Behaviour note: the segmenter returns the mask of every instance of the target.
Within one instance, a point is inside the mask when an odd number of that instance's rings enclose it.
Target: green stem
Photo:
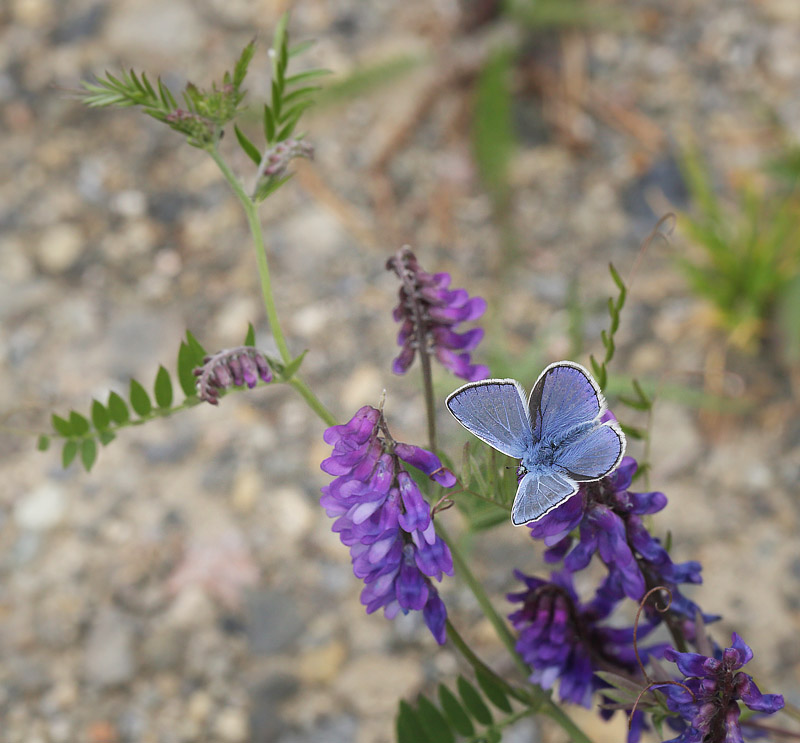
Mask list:
[[[281,328],[273,295],[264,239],[258,212],[258,206],[245,191],[238,179],[221,156],[217,148],[213,145],[208,151],[239,200],[246,214],[255,249],[263,300],[268,322],[283,363],[288,364],[292,359],[285,337]],[[310,388],[298,375],[294,375],[288,382],[303,398],[312,410],[326,423],[330,426],[338,423],[333,415],[316,396]]]
[[[502,687],[506,694],[526,704],[531,703],[530,695],[519,689],[512,686],[497,674],[477,656],[465,641],[448,617],[446,621],[447,631],[447,637],[476,671],[480,671],[492,677],[498,685]],[[540,691],[538,687],[535,688]]]
[[[435,400],[432,381],[432,372],[430,358],[426,347],[420,347],[420,355],[426,411],[427,423],[428,429],[429,449],[432,453],[437,451],[436,438],[436,417]]]
[[[447,544],[452,554],[454,565],[460,577],[469,587],[487,618],[493,626],[501,642],[505,645],[515,664],[526,679],[530,676],[530,669],[516,650],[514,637],[504,620],[496,611],[484,589],[474,576],[459,549],[448,533],[440,519],[436,523],[437,532]],[[541,711],[552,719],[567,732],[572,743],[593,743],[590,739],[550,697],[539,685],[532,685],[534,703],[538,702],[542,705]],[[466,647],[465,658],[472,664],[473,657],[483,668],[487,668],[472,652],[448,621],[448,635],[462,653]],[[515,698],[520,698],[514,693]],[[454,634],[450,634],[452,628]]]
[[[515,649],[515,639],[504,619],[498,614],[483,587],[473,574],[455,542],[449,535],[441,520],[439,518],[436,522],[436,530],[448,546],[453,558],[454,566],[460,577],[469,587],[487,618],[493,626],[501,642],[505,645],[515,664],[522,674],[526,677],[530,674],[530,670]]]
[[[314,394],[305,381],[304,381],[297,376],[293,376],[289,383],[304,399],[309,406],[318,416],[321,420],[329,426],[337,425],[338,421],[334,416],[321,402]]]
[[[284,363],[289,363],[292,358],[279,322],[271,285],[271,281],[263,235],[257,212],[257,205],[245,191],[238,179],[221,156],[217,148],[213,146],[208,149],[210,155],[217,165],[239,200],[246,214],[255,249],[263,300],[269,324],[279,352]]]

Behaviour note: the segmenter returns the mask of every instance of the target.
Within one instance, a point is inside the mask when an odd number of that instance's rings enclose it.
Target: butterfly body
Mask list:
[[[585,368],[572,362],[558,362],[547,367],[539,377],[527,401],[523,387],[512,379],[490,379],[464,385],[447,398],[447,406],[456,419],[477,437],[503,453],[520,460],[520,479],[512,510],[512,522],[517,525],[537,520],[577,492],[580,483],[600,479],[617,467],[624,453],[626,438],[615,422],[600,420],[607,406],[599,387]]]

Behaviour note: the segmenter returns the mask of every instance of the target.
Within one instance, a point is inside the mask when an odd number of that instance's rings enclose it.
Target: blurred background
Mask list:
[[[649,447],[633,440],[628,453],[650,462],[650,485],[671,499],[655,530],[672,533],[673,558],[701,560],[705,583],[688,593],[708,612],[724,615],[712,632],[724,646],[734,629],[755,649],[754,673],[762,689],[800,704],[800,616],[798,360],[800,352],[800,201],[794,185],[800,173],[800,4],[791,0],[412,0],[364,3],[356,0],[6,0],[0,7],[0,590],[0,740],[10,742],[248,741],[377,743],[392,740],[396,702],[453,677],[461,663],[448,648],[438,649],[418,617],[365,616],[348,558],[318,504],[323,427],[296,396],[269,387],[122,433],[87,474],[77,463],[62,471],[59,451],[35,452],[33,438],[12,433],[48,429],[50,412],[86,411],[112,389],[124,394],[132,376],[150,385],[160,362],[175,370],[175,352],[187,327],[211,350],[239,344],[251,320],[262,348],[271,351],[245,219],[212,161],[169,129],[133,110],[88,110],[73,95],[82,78],[134,67],[179,89],[217,81],[255,34],[259,43],[246,86],[256,109],[270,85],[267,49],[279,13],[290,8],[292,40],[317,39],[298,63],[334,72],[304,123],[317,156],[261,208],[281,315],[293,352],[309,348],[303,374],[341,421],[387,390],[386,412],[396,439],[422,444],[425,434],[418,370],[394,377],[396,279],[383,268],[388,256],[408,242],[427,271],[450,271],[454,285],[487,298],[486,337],[473,359],[530,387],[545,364],[568,357],[586,364],[607,324],[610,260],[631,287],[612,368],[611,400],[635,378],[657,399],[651,416],[614,407],[629,424],[651,429]],[[505,524],[467,539],[476,571],[502,606],[515,567],[542,575],[541,546]],[[441,588],[455,623],[491,665],[507,671],[509,664],[470,595],[455,579]],[[593,711],[576,710],[577,719],[598,742],[623,739],[624,719],[604,725]],[[678,215],[669,244],[657,239],[643,255],[639,246],[662,214]],[[525,721],[506,740],[562,740],[547,724]],[[452,457],[465,437],[441,408],[440,428]],[[249,165],[229,134],[223,146],[242,174]],[[439,369],[436,380],[441,399],[460,383]]]

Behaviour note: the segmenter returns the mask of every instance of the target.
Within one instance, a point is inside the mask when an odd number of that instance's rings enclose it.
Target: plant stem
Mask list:
[[[500,640],[506,647],[516,666],[527,679],[531,670],[516,651],[514,638],[503,618],[497,613],[482,586],[472,573],[462,554],[439,519],[436,523],[437,532],[447,544],[452,554],[454,565],[459,575],[467,584],[487,618],[493,626]],[[572,743],[593,743],[590,739],[550,697],[540,686],[531,684],[535,701],[539,701],[542,706],[541,711],[550,717],[568,733]],[[487,667],[472,652],[448,620],[448,635],[470,663],[474,666],[473,659],[486,671]],[[518,693],[513,693],[514,698],[519,699]]]
[[[255,249],[263,300],[268,322],[283,363],[288,364],[292,359],[285,337],[281,328],[273,295],[270,275],[262,229],[257,210],[258,206],[245,191],[238,179],[221,156],[217,148],[213,146],[208,151],[239,200],[246,214]],[[312,410],[329,426],[337,424],[336,419],[301,378],[295,374],[288,382],[303,398]]]
[[[529,676],[530,670],[517,652],[515,646],[515,640],[505,621],[496,611],[483,587],[473,574],[455,542],[449,535],[440,518],[436,523],[436,530],[448,546],[452,555],[455,568],[461,578],[469,587],[487,618],[493,626],[500,640],[506,647],[516,666],[525,677]]]
[[[304,399],[309,406],[318,416],[321,420],[329,426],[337,425],[338,421],[334,416],[322,403],[314,394],[305,381],[295,375],[289,383]]]
[[[502,687],[506,694],[526,704],[530,703],[530,695],[519,689],[512,686],[504,679],[496,674],[491,668],[478,657],[465,641],[453,624],[449,618],[446,621],[448,638],[476,671],[480,671],[489,675]],[[537,687],[537,691],[542,691]]]
[[[213,146],[208,151],[239,200],[246,214],[254,244],[262,292],[262,297],[269,324],[279,352],[284,363],[289,363],[292,358],[280,325],[274,300],[263,235],[257,212],[257,206],[245,191],[238,179],[221,156],[217,148]]]
[[[436,444],[436,417],[435,400],[432,381],[432,370],[427,348],[423,340],[420,349],[420,357],[423,380],[423,385],[426,409],[426,413],[428,430],[429,450],[435,453],[437,451]]]

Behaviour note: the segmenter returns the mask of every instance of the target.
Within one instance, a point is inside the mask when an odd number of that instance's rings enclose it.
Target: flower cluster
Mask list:
[[[737,633],[732,634],[732,646],[721,651],[717,658],[689,652],[683,653],[668,647],[663,656],[674,663],[685,677],[682,685],[664,685],[660,690],[666,695],[668,708],[678,714],[678,718],[668,718],[669,722],[680,734],[668,743],[700,743],[704,741],[739,743],[743,741],[738,700],[751,710],[769,715],[784,707],[783,695],[776,694],[762,694],[751,676],[739,670],[753,658],[753,652]]]
[[[632,627],[620,628],[601,626],[600,622],[608,618],[616,607],[617,601],[609,599],[608,593],[600,588],[591,602],[581,605],[574,589],[570,572],[565,570],[552,575],[550,582],[515,571],[515,576],[526,584],[523,592],[508,594],[509,601],[522,603],[522,607],[509,616],[518,633],[517,650],[525,662],[533,668],[530,680],[549,690],[558,679],[560,699],[589,707],[592,693],[607,686],[594,673],[598,670],[608,670],[629,675],[635,674],[637,670]],[[660,657],[666,646],[658,645],[646,649],[638,648],[642,659],[652,655]],[[639,631],[640,638],[649,633],[655,625],[649,625]]]
[[[268,384],[272,379],[272,372],[265,356],[255,348],[250,346],[241,346],[236,348],[223,350],[213,355],[204,357],[203,366],[194,369],[193,373],[198,379],[197,383],[198,397],[213,405],[218,405],[220,391],[227,388],[246,384],[248,388],[254,388],[259,379]]]
[[[609,575],[604,585],[611,598],[626,596],[638,602],[649,589],[661,585],[672,592],[671,611],[693,622],[700,608],[677,590],[680,583],[701,583],[701,566],[696,560],[675,564],[660,541],[649,533],[641,517],[662,510],[667,504],[667,497],[661,492],[636,493],[628,491],[638,465],[632,457],[625,457],[616,471],[599,481],[583,483],[578,493],[538,521],[529,525],[533,538],[542,538],[548,547],[544,557],[549,563],[563,559],[565,569],[574,572],[584,569],[596,552],[609,569]],[[576,544],[571,532],[577,527],[579,536]],[[713,621],[716,617],[704,614],[705,621]]]
[[[266,152],[263,158],[262,176],[276,178],[284,175],[291,160],[299,157],[313,160],[314,154],[314,147],[310,143],[297,139],[288,139],[278,143]]]
[[[402,282],[399,292],[399,302],[393,313],[394,319],[402,324],[397,341],[403,350],[393,363],[393,371],[397,374],[404,374],[411,365],[418,350],[422,354],[434,353],[441,364],[458,376],[471,382],[489,377],[488,367],[472,364],[469,351],[474,350],[484,335],[483,328],[475,328],[460,334],[453,330],[457,324],[479,318],[486,310],[486,301],[480,297],[470,298],[464,289],[448,289],[452,277],[447,273],[429,274],[422,269],[408,246],[404,246],[387,263],[387,269],[395,272]]]
[[[430,578],[440,581],[444,574],[453,575],[452,557],[447,546],[436,533],[429,507],[416,484],[402,463],[407,463],[420,470],[444,487],[452,487],[457,479],[434,454],[418,447],[396,442],[390,436],[381,411],[366,405],[347,424],[330,427],[325,431],[324,440],[334,447],[331,456],[322,462],[321,469],[336,478],[322,489],[321,503],[330,517],[335,518],[333,531],[339,533],[342,543],[349,547],[355,575],[366,583],[360,598],[369,614],[382,607],[386,617],[393,618],[399,611],[421,610],[426,624],[439,644],[446,642],[446,609]]]

